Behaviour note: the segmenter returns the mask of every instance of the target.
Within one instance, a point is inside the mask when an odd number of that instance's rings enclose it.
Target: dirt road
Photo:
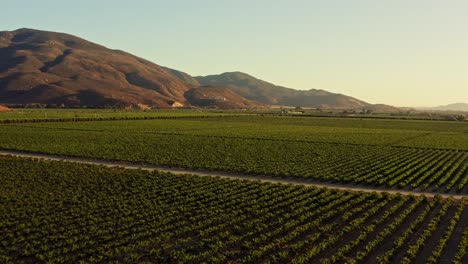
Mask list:
[[[461,199],[468,196],[468,195],[460,194],[455,195],[439,193],[402,190],[380,188],[378,187],[362,186],[351,184],[343,184],[318,182],[307,180],[291,179],[283,178],[283,179],[264,176],[240,174],[218,171],[205,171],[185,169],[170,168],[161,166],[146,164],[139,164],[123,162],[107,161],[93,159],[70,157],[66,156],[52,155],[6,150],[0,150],[0,155],[9,155],[18,157],[33,158],[47,160],[72,162],[86,164],[100,165],[108,167],[120,167],[128,169],[139,169],[153,171],[167,172],[180,175],[182,174],[186,174],[234,179],[245,179],[255,181],[275,183],[301,185],[308,187],[326,188],[331,189],[352,191],[371,192],[408,195],[432,197],[438,194],[445,198],[452,197],[456,199]]]

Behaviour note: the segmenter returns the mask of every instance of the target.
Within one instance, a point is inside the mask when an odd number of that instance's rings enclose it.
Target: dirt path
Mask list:
[[[161,166],[146,164],[140,164],[124,162],[107,161],[84,158],[79,158],[64,156],[33,153],[21,152],[22,151],[0,150],[0,155],[9,155],[19,157],[43,159],[43,160],[64,161],[86,164],[100,165],[108,167],[119,167],[127,169],[139,169],[153,171],[167,172],[180,175],[183,174],[189,174],[201,176],[219,177],[233,179],[246,179],[254,181],[287,184],[302,185],[307,187],[330,188],[328,189],[355,191],[384,193],[410,195],[432,197],[438,194],[444,198],[452,197],[456,199],[461,199],[468,196],[468,195],[460,194],[455,195],[439,193],[411,191],[390,189],[375,187],[361,186],[350,184],[327,183],[321,182],[316,182],[308,180],[291,179],[283,178],[285,179],[274,178],[266,176],[250,175],[239,174],[219,171],[206,171],[185,169],[171,168]]]

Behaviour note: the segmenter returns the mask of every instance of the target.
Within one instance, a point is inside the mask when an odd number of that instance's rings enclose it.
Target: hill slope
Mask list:
[[[264,81],[244,73],[238,72],[227,72],[219,75],[199,76],[194,78],[202,85],[224,86],[228,87],[238,94],[248,99],[262,103],[272,105],[278,105],[295,106],[350,109],[368,107],[370,104],[345,95],[332,93],[322,90],[313,89],[309,90],[299,90],[278,86]]]
[[[228,109],[243,108],[264,108],[265,106],[261,104],[238,95],[230,89],[225,87],[203,86],[204,87],[193,88],[186,92],[185,96],[191,103],[200,106],[207,107],[230,108]]]
[[[10,109],[4,106],[0,105],[0,112],[3,112],[10,111]]]
[[[200,84],[195,78],[188,74],[184,72],[166,67],[162,67],[162,68],[175,77],[180,80],[187,84],[188,86],[192,88],[201,86]]]
[[[431,110],[448,111],[468,111],[468,104],[466,103],[456,103],[452,104],[430,108]]]
[[[212,86],[209,93],[225,94],[232,98],[231,105],[237,107],[257,107],[263,104],[347,109],[368,107],[369,104],[351,97],[314,89],[306,91],[296,90],[275,85],[258,79],[244,73],[236,72],[200,77],[193,77],[183,72],[158,65],[122,51],[109,49],[105,47],[68,34],[28,29],[21,29],[13,31],[0,31],[0,104],[63,104],[69,107],[101,107],[106,105],[121,106],[144,104],[162,108],[168,107],[174,102],[185,102],[195,98],[194,105],[200,102],[195,95],[200,91],[187,93],[192,88],[203,86]],[[224,87],[228,87],[232,93],[228,92]],[[221,104],[227,107],[231,104]]]
[[[160,107],[167,107],[174,101],[185,101],[184,94],[188,89],[188,85],[173,76],[156,64],[121,51],[109,49],[74,36],[66,34],[28,29],[21,29],[14,31],[0,31],[0,103],[9,104],[25,104],[35,103],[52,104],[64,104],[68,106],[97,106],[122,104],[123,105],[143,103]]]

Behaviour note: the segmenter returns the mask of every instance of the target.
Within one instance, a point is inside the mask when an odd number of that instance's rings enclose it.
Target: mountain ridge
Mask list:
[[[96,106],[121,104],[125,105],[142,103],[162,107],[169,107],[172,102],[185,100],[183,94],[189,89],[185,83],[174,77],[158,65],[144,59],[119,50],[113,50],[72,35],[61,33],[23,28],[13,31],[0,31],[0,103],[7,104],[29,103],[50,104],[65,104],[69,106]]]
[[[272,105],[297,106],[323,108],[350,109],[369,107],[371,104],[365,102],[352,97],[341,94],[333,93],[320,89],[298,90],[291,88],[276,85],[257,78],[242,72],[237,71],[233,72],[227,72],[217,75],[198,76],[194,77],[201,85],[216,85],[229,87],[238,94],[248,99],[256,101],[265,104]]]
[[[123,51],[109,48],[69,34],[56,32],[23,28],[12,31],[0,31],[0,103],[9,105],[22,104],[36,104],[59,105],[67,107],[93,107],[138,105],[142,104],[160,108],[167,108],[173,105],[195,105],[187,95],[199,95],[201,91],[196,92],[191,89],[201,88],[223,97],[234,99],[228,105],[249,108],[270,105],[314,107],[319,108],[347,109],[366,108],[372,105],[356,98],[319,89],[297,90],[273,84],[239,71],[213,75],[193,77],[185,72],[165,67]]]
[[[442,105],[433,107],[417,107],[417,109],[425,110],[438,111],[464,111],[468,112],[468,103],[464,103],[460,102],[458,103],[454,103],[446,105]]]

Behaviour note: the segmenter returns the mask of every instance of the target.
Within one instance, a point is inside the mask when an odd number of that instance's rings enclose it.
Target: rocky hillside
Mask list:
[[[193,88],[185,93],[185,97],[193,104],[204,107],[229,108],[227,109],[254,108],[263,108],[267,107],[264,105],[240,96],[232,91],[231,89],[224,87],[206,86],[202,86],[204,87]]]
[[[343,109],[356,109],[370,106],[370,104],[346,95],[332,93],[322,90],[313,89],[307,90],[299,90],[278,86],[256,78],[247,74],[239,72],[227,72],[219,75],[199,76],[194,78],[202,85],[226,86],[238,94],[248,99],[256,101],[265,104],[271,105],[294,106],[313,107]]]
[[[6,112],[11,110],[7,107],[0,105],[0,112]]]
[[[175,101],[185,102],[184,93],[189,89],[188,85],[173,76],[156,64],[122,51],[109,49],[74,36],[66,34],[28,29],[20,29],[15,31],[6,31],[0,32],[0,103],[7,104],[29,104],[33,103],[50,104],[64,104],[68,106],[93,106],[114,105],[145,104],[160,107],[168,107]]]
[[[162,68],[175,77],[180,80],[187,84],[188,86],[192,88],[201,86],[200,84],[195,78],[188,74],[184,72],[166,67],[162,67]]]
[[[0,104],[12,105],[19,104],[25,105],[32,104],[62,105],[66,107],[91,107],[145,105],[161,108],[169,107],[176,102],[186,105],[195,105],[206,106],[208,101],[203,98],[203,94],[210,94],[209,97],[223,97],[229,99],[221,103],[216,101],[212,107],[233,108],[253,108],[273,105],[349,109],[369,107],[367,103],[345,95],[331,93],[323,90],[296,90],[275,85],[240,72],[232,72],[216,75],[193,77],[186,73],[161,66],[123,51],[111,49],[68,34],[28,29],[21,29],[13,31],[0,31]],[[210,86],[193,90],[201,86]]]

